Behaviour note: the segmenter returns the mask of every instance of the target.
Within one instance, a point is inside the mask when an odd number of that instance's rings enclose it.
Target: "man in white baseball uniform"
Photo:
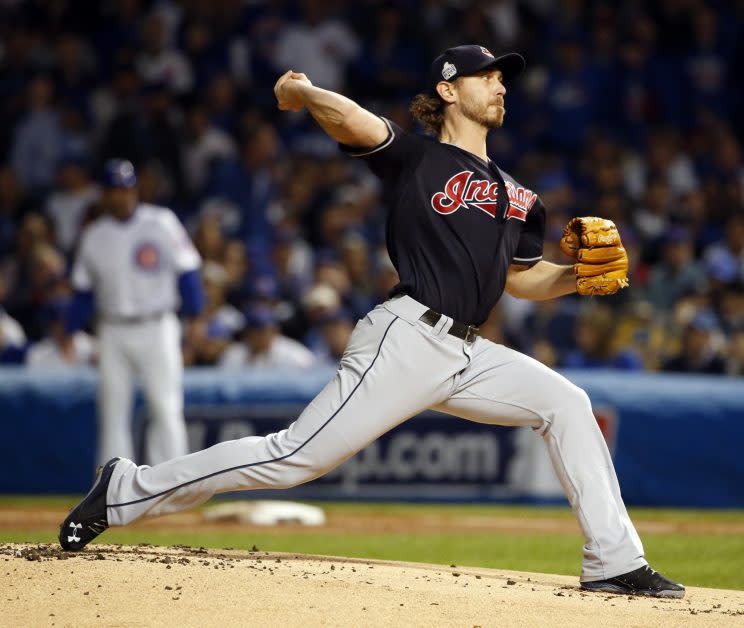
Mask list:
[[[288,71],[274,86],[280,110],[308,110],[324,130],[353,156],[363,158],[383,183],[388,208],[386,240],[401,281],[386,300],[356,324],[336,375],[290,427],[277,433],[220,443],[209,449],[152,467],[138,466],[128,459],[114,458],[103,467],[94,487],[62,523],[59,540],[64,549],[78,550],[110,525],[125,525],[139,519],[181,510],[202,503],[216,493],[247,489],[291,487],[325,474],[390,429],[428,408],[486,424],[529,427],[542,437],[585,538],[580,586],[585,590],[682,598],[685,588],[653,571],[645,560],[643,546],[624,506],[610,454],[595,420],[588,394],[557,373],[527,356],[479,336],[477,326],[485,320],[504,290],[517,297],[541,300],[584,291],[583,265],[558,265],[542,260],[546,210],[537,196],[491,162],[486,149],[486,134],[504,123],[506,83],[522,71],[525,61],[515,53],[496,58],[485,47],[470,45],[448,49],[432,63],[429,92],[416,98],[412,112],[437,134],[431,138],[408,132],[338,94],[313,86],[304,74]],[[616,290],[628,284],[622,279],[601,277]]]
[[[99,431],[97,458],[102,462],[123,451],[128,458],[135,458],[131,421],[135,375],[140,377],[150,415],[144,455],[149,463],[156,464],[187,453],[187,438],[183,415],[181,328],[176,311],[180,308],[186,316],[195,316],[202,310],[204,300],[199,276],[200,258],[181,223],[170,209],[138,202],[137,181],[133,164],[124,160],[111,160],[105,164],[102,179],[103,190],[101,200],[105,214],[85,228],[72,272],[72,283],[75,295],[67,323],[68,334],[83,326],[95,309],[100,350],[98,405]]]

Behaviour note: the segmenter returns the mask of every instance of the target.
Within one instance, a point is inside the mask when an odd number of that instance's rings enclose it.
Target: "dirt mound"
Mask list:
[[[5,626],[113,626],[302,626],[370,626],[390,624],[412,626],[598,626],[731,626],[744,624],[744,592],[689,587],[685,600],[671,600],[586,593],[579,591],[575,577],[475,568],[274,553],[261,551],[207,550],[203,548],[93,545],[80,554],[68,554],[51,545],[0,544],[0,625]]]

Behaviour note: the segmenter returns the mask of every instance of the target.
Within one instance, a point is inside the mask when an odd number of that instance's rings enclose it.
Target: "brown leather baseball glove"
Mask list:
[[[601,295],[610,295],[629,285],[627,276],[628,268],[628,258],[615,225],[612,221],[596,217],[578,217],[572,219],[565,228],[560,243],[561,250],[578,262],[573,266],[577,279],[577,292],[583,296]]]

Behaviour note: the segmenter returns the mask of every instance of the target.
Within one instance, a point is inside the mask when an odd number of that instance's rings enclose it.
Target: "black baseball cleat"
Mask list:
[[[634,595],[641,595],[668,598],[683,598],[685,591],[684,586],[670,580],[646,565],[625,574],[603,580],[580,583],[582,589],[589,591]]]
[[[67,551],[80,551],[92,540],[108,528],[108,524],[106,508],[106,494],[114,467],[120,458],[116,457],[110,460],[104,465],[98,468],[96,480],[88,493],[79,504],[72,509],[60,526],[59,541],[62,548]]]

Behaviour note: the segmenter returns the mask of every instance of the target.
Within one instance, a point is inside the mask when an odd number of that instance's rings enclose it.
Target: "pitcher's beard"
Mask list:
[[[488,129],[493,129],[500,128],[503,124],[505,113],[505,107],[501,105],[496,105],[495,111],[491,110],[488,104],[471,100],[462,100],[462,112],[465,117],[475,122]]]
[[[497,106],[497,113],[493,116],[493,120],[492,124],[490,124],[488,128],[491,129],[500,128],[503,124],[506,112],[505,107],[501,106]]]

